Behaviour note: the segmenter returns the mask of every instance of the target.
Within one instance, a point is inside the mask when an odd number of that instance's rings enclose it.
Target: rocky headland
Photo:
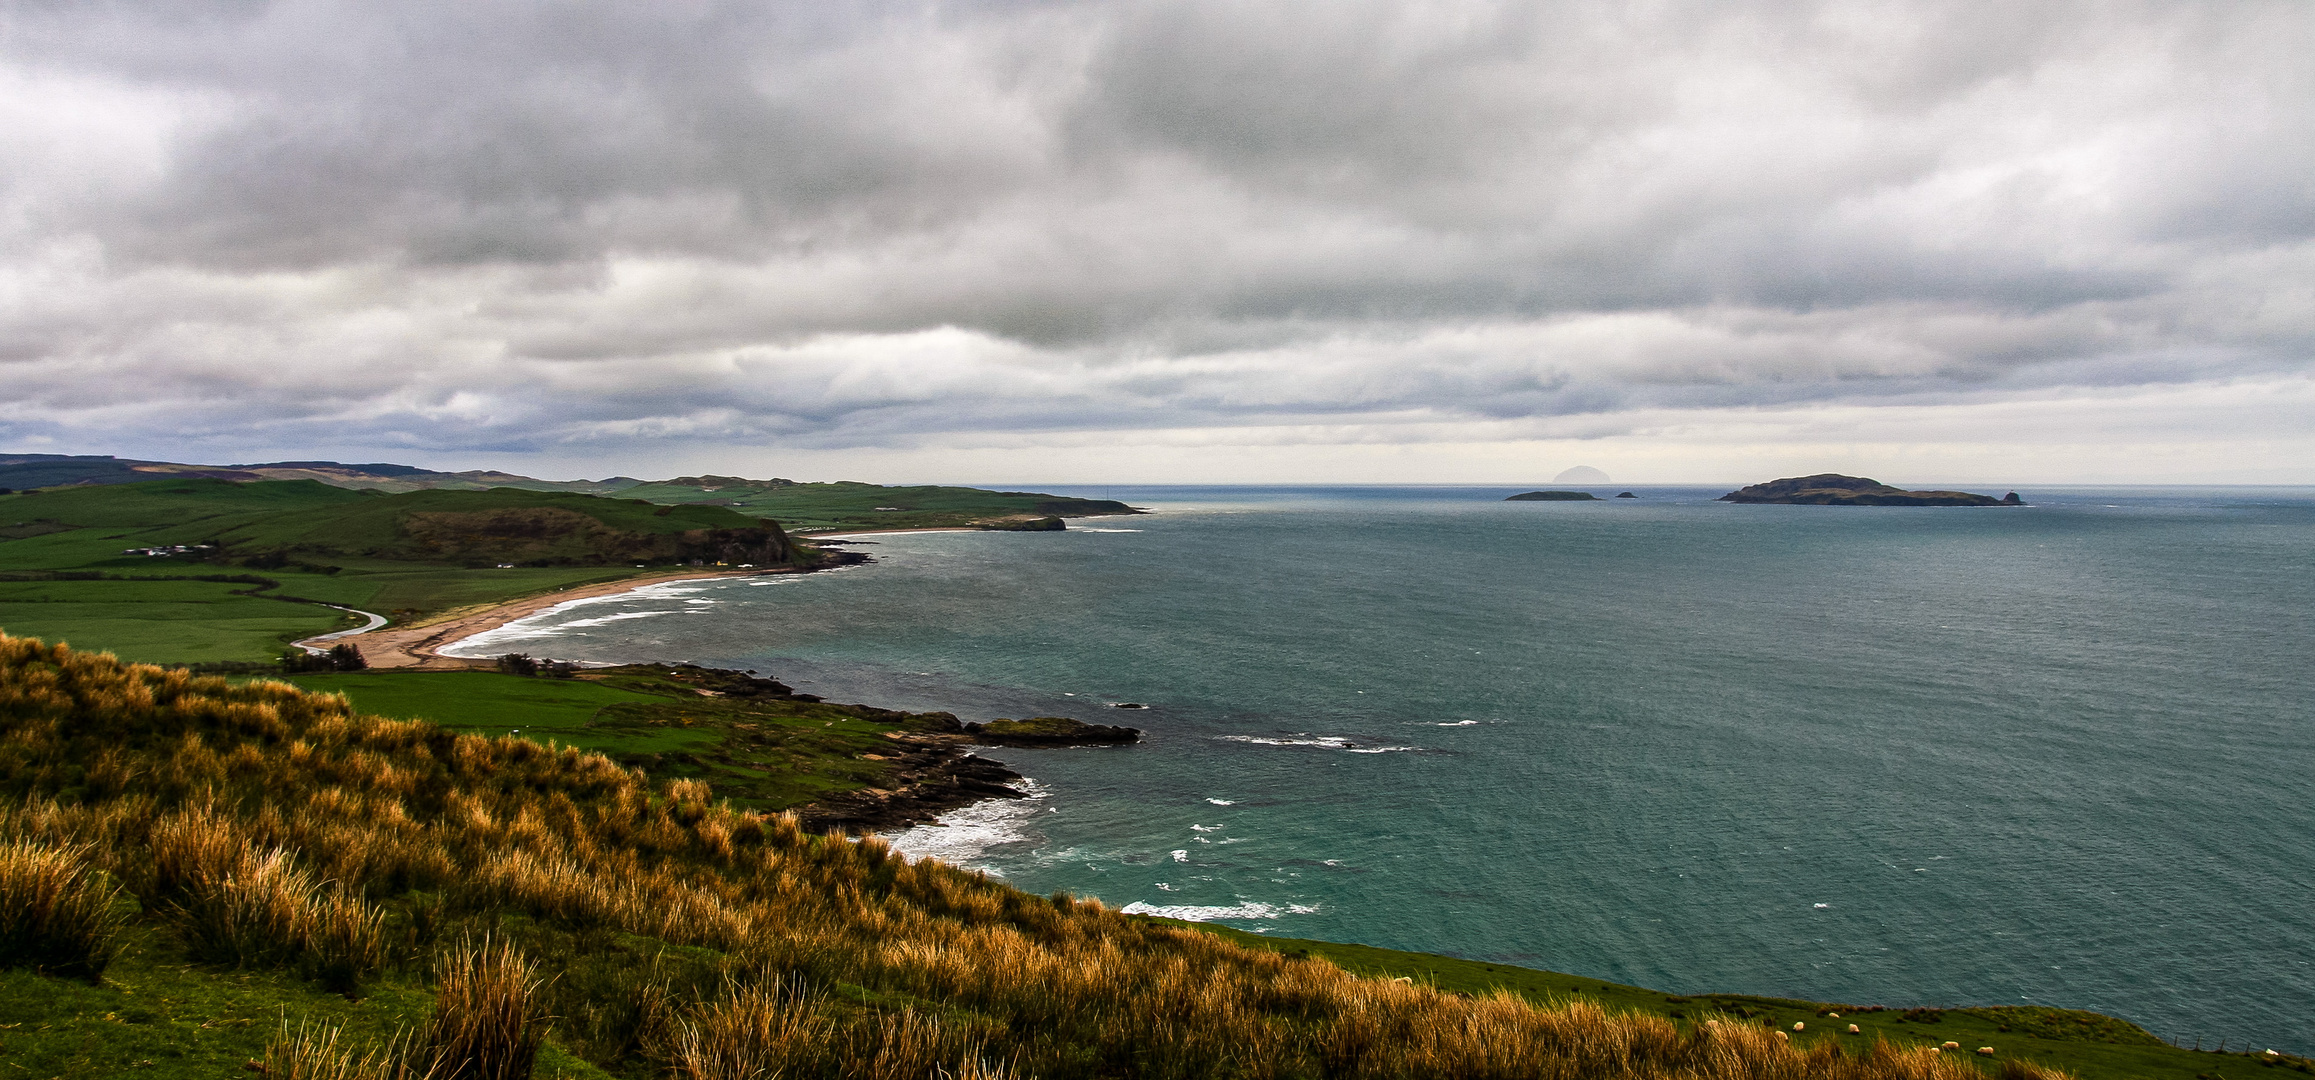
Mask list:
[[[1747,504],[1845,505],[1868,506],[1984,506],[2025,505],[2014,491],[2001,498],[1980,494],[1941,490],[1920,491],[1896,488],[1873,479],[1835,474],[1819,474],[1805,477],[1788,478],[1752,485],[1721,496],[1718,501]]]
[[[896,766],[882,787],[863,788],[827,796],[797,810],[806,828],[816,832],[889,832],[934,821],[941,814],[988,799],[1019,799],[1027,794],[1010,784],[1024,778],[1000,762],[979,756],[969,748],[976,745],[1039,747],[1121,745],[1137,742],[1141,733],[1136,728],[1089,724],[1066,718],[997,719],[984,723],[959,723],[951,713],[914,714],[913,730],[890,732],[886,737],[898,745],[888,759]]]

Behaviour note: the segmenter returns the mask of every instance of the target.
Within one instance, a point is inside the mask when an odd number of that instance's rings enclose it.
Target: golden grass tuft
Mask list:
[[[341,1028],[303,1028],[291,1033],[286,1027],[268,1044],[263,1059],[257,1063],[258,1074],[272,1080],[438,1080],[435,1074],[411,1067],[399,1042],[380,1049],[357,1051],[340,1045]]]
[[[106,882],[90,864],[86,847],[64,847],[22,839],[0,847],[0,967],[24,967],[47,973],[99,980],[118,950],[123,921],[112,910],[120,890]]]
[[[534,966],[509,943],[485,938],[462,941],[439,959],[436,974],[439,986],[433,1015],[412,1052],[412,1061],[425,1063],[425,1075],[443,1080],[524,1080],[529,1077],[544,1035],[545,1018],[537,1007],[538,980]]]

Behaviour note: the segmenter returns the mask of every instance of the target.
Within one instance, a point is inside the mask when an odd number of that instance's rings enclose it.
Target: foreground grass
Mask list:
[[[2020,1059],[2089,1080],[2249,1080],[2315,1072],[2305,1058],[2268,1059],[2264,1054],[2205,1052],[2173,1046],[2131,1023],[2093,1012],[2043,1007],[1974,1007],[1912,1010],[1734,994],[1679,995],[1556,972],[1351,944],[1271,937],[1213,925],[1198,928],[1244,946],[1324,959],[1358,975],[1407,979],[1445,991],[1480,996],[1506,989],[1540,1005],[1582,999],[1611,1010],[1655,1015],[1687,1024],[1708,1017],[1734,1017],[1791,1033],[1796,1022],[1807,1026],[1790,1037],[1805,1048],[1821,1042],[1849,1046],[1884,1041],[1896,1046],[1929,1047],[1956,1040],[1967,1049],[1992,1045],[2002,1059]],[[1852,1023],[1863,1029],[1858,1035],[1846,1033]]]
[[[1738,1015],[1687,1023],[1575,1001],[1541,1006],[1515,990],[1474,996],[1415,981],[1361,977],[1330,961],[1121,915],[1094,901],[1038,897],[933,862],[898,859],[880,842],[809,837],[789,818],[715,804],[707,783],[681,779],[657,788],[603,756],[357,713],[341,698],[268,682],[243,686],[0,637],[0,836],[47,860],[70,855],[85,867],[75,889],[136,905],[123,933],[142,936],[83,998],[56,973],[9,977],[9,1000],[46,1010],[34,1025],[0,1032],[1,1073],[32,1075],[18,1054],[85,1075],[219,1075],[208,1066],[247,1051],[248,1031],[202,1029],[203,1020],[248,1018],[268,995],[287,1026],[355,1020],[320,994],[337,994],[363,1013],[351,1036],[403,1026],[420,1050],[472,1043],[502,1062],[562,1051],[573,1075],[656,1076],[1173,1078],[1680,1077],[1690,1080],[1969,1080],[1991,1066],[2013,1080],[2052,1075],[2019,1057],[1985,1060],[1889,1044],[1800,1046]],[[498,996],[456,990],[477,955],[508,947],[543,977],[498,979]],[[0,955],[0,967],[45,966],[75,948],[108,957],[111,931],[85,923],[35,952]],[[156,1038],[125,1064],[103,1047],[129,1004]],[[267,1061],[330,1064],[311,1038],[268,1046]],[[478,1025],[476,1001],[535,996],[539,1005],[502,1008]],[[408,1027],[417,993],[435,995],[423,1029]],[[443,1030],[483,1031],[482,1044],[441,1037]],[[0,890],[29,880],[0,864]],[[14,891],[0,899],[0,917],[24,906]],[[176,984],[171,969],[214,985]]]

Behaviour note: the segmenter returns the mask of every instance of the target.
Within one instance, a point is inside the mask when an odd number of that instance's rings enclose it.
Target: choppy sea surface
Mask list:
[[[1032,799],[979,805],[897,838],[904,850],[991,869],[1030,891],[1070,890],[1124,906],[1274,933],[1486,958],[1688,993],[1731,991],[1888,1005],[2039,1003],[2108,1011],[2177,1041],[2315,1050],[2315,490],[2028,489],[2025,509],[1742,507],[1712,501],[1723,489],[1636,488],[1639,500],[1506,504],[1507,487],[1069,489],[1152,508],[1148,516],[1075,520],[1062,534],[929,533],[871,536],[872,565],[799,577],[678,583],[560,608],[463,646],[593,661],[668,660],[757,669],[833,699],[991,717],[1059,714],[1146,729],[1133,748],[992,752],[1034,780]]]

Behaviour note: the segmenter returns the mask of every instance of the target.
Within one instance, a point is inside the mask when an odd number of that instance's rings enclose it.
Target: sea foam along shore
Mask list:
[[[805,572],[799,568],[784,567],[739,572],[729,569],[680,571],[636,576],[450,612],[440,617],[402,626],[392,626],[336,639],[359,647],[370,669],[456,670],[487,666],[483,659],[450,655],[445,651],[468,639],[576,601],[601,599],[668,582]]]
[[[962,829],[948,842],[916,838],[897,846],[911,856],[933,855],[951,863],[1009,839],[1023,839],[997,823],[1031,817],[1044,793],[1034,782],[975,752],[983,748],[960,730],[954,733],[912,733],[903,739],[915,753],[901,755],[902,768],[885,789],[846,793],[799,809],[818,828],[910,834],[927,828],[943,832],[953,823]],[[641,576],[521,599],[456,614],[418,626],[373,632],[360,638],[373,668],[446,671],[486,667],[498,651],[492,635],[525,620],[578,606],[612,602],[663,585],[803,572],[794,567],[757,571],[689,571]],[[1023,813],[1012,812],[1016,805],[1026,803]]]

